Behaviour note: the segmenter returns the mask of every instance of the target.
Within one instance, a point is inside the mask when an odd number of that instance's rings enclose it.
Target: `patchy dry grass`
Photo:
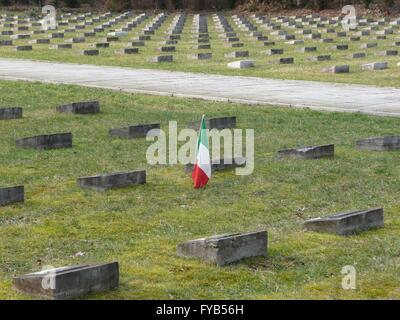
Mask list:
[[[30,297],[12,290],[11,280],[14,275],[40,270],[42,264],[57,266],[118,260],[121,266],[121,286],[118,290],[87,298],[122,299],[269,299],[292,298],[333,299],[400,298],[398,279],[400,256],[399,152],[376,153],[356,151],[354,144],[358,138],[389,134],[399,134],[399,119],[353,114],[331,113],[208,102],[195,100],[127,94],[97,89],[3,81],[0,85],[0,107],[24,106],[24,119],[0,122],[0,186],[25,184],[26,190],[26,203],[0,208],[0,299],[26,299]],[[205,190],[193,190],[190,178],[184,174],[182,166],[151,167],[146,164],[145,152],[149,143],[143,139],[121,140],[108,138],[108,129],[120,125],[160,121],[165,130],[169,120],[175,120],[183,127],[204,113],[208,116],[237,115],[239,128],[255,128],[255,172],[252,176],[239,177],[230,172],[216,174]],[[269,230],[269,257],[251,259],[223,268],[177,257],[174,248],[181,241],[214,234],[257,230]],[[342,210],[378,206],[385,207],[385,228],[347,237],[303,232],[300,226],[304,218],[331,214]],[[147,168],[149,181],[146,185],[101,193],[79,189],[75,181],[79,176],[135,169]],[[46,151],[22,150],[15,147],[15,138],[31,135],[72,131],[74,136],[74,147],[70,149]],[[334,142],[337,147],[335,160],[297,161],[278,161],[274,155],[281,148]],[[101,114],[90,116],[76,116],[57,114],[54,107],[67,102],[99,99],[102,107]],[[354,265],[357,270],[357,291],[341,290],[341,270],[344,265]],[[75,257],[76,252],[84,252],[84,257]]]

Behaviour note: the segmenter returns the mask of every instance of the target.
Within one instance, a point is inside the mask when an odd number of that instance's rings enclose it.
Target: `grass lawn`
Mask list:
[[[0,299],[28,299],[32,297],[16,292],[12,287],[12,276],[40,270],[42,265],[62,266],[118,260],[121,267],[121,284],[120,289],[87,298],[112,299],[299,299],[400,298],[399,279],[400,249],[399,152],[362,152],[354,149],[356,139],[373,136],[399,134],[399,119],[355,114],[330,113],[282,108],[272,108],[120,93],[104,90],[33,83],[0,81],[0,107],[24,106],[24,119],[0,122],[0,186],[26,185],[26,203],[0,208]],[[122,125],[160,121],[165,130],[169,120],[176,120],[182,128],[189,122],[199,118],[203,112],[208,116],[237,115],[239,128],[255,128],[255,171],[251,176],[237,177],[233,172],[217,173],[205,190],[193,190],[190,177],[184,174],[182,165],[152,167],[146,164],[145,153],[149,143],[145,139],[123,140],[108,138],[108,129]],[[249,259],[233,265],[221,268],[190,259],[176,257],[176,245],[183,241],[216,234],[263,230],[269,231],[269,257]],[[305,218],[328,215],[344,210],[378,206],[385,207],[385,228],[347,237],[304,232],[301,225]],[[101,193],[78,188],[75,181],[80,176],[147,168],[148,184]],[[15,140],[21,136],[72,131],[74,138],[74,148],[46,151],[16,149]],[[336,156],[334,160],[276,160],[276,152],[282,148],[326,143],[336,143]],[[66,102],[97,99],[101,102],[101,113],[93,116],[77,116],[55,113],[55,107]],[[341,290],[341,268],[346,265],[354,265],[357,271],[357,290]]]
[[[400,60],[399,56],[385,57],[376,56],[377,52],[390,49],[399,50],[400,46],[395,46],[394,42],[399,42],[399,29],[395,29],[393,35],[387,35],[387,40],[377,40],[373,30],[370,36],[363,36],[360,41],[351,42],[348,38],[355,33],[350,31],[347,37],[337,37],[335,33],[325,33],[322,37],[334,39],[334,43],[322,43],[317,40],[305,40],[304,45],[288,45],[286,40],[281,40],[259,26],[259,30],[271,40],[277,42],[274,47],[264,46],[264,41],[257,41],[249,35],[250,33],[239,28],[232,19],[231,14],[226,13],[228,20],[244,44],[244,48],[230,48],[225,41],[220,38],[220,33],[216,28],[211,15],[208,16],[211,50],[193,50],[194,42],[192,29],[193,15],[189,15],[182,35],[182,39],[176,46],[176,52],[170,53],[161,53],[157,50],[167,38],[166,32],[175,15],[170,15],[162,26],[144,47],[139,47],[139,54],[123,55],[115,52],[128,45],[156,15],[152,16],[117,42],[111,42],[110,48],[100,49],[100,55],[96,57],[81,56],[80,51],[89,48],[90,44],[103,41],[106,35],[111,29],[107,29],[105,33],[99,33],[94,37],[87,38],[86,43],[78,44],[73,44],[73,49],[53,50],[46,44],[33,45],[33,51],[23,52],[15,52],[15,45],[27,44],[28,40],[47,37],[47,34],[32,35],[31,39],[19,40],[14,41],[14,46],[6,46],[0,46],[0,57],[18,58],[78,63],[144,68],[149,68],[206,73],[287,79],[310,80],[349,83],[354,83],[396,87],[400,87],[400,73],[397,64]],[[242,59],[253,59],[256,63],[256,68],[237,70],[228,69],[226,63]],[[328,74],[320,72],[323,67],[347,64],[351,67],[349,74]],[[389,69],[377,71],[361,71],[361,64],[384,61],[389,63]],[[148,58],[162,54],[174,54],[174,63],[154,63],[148,62]],[[86,26],[86,29],[75,33],[66,33],[65,39],[52,39],[51,44],[65,43],[67,39],[78,36],[85,31],[92,30],[94,26]],[[191,60],[187,55],[199,52],[212,52],[213,56],[211,60]],[[244,50],[249,51],[249,58],[224,58],[225,53]],[[311,56],[331,54],[332,61],[318,62],[308,61]],[[295,64],[284,65],[273,63],[280,57],[294,57]],[[283,55],[267,56],[265,51],[272,48],[280,48],[285,50]],[[350,54],[359,52],[365,52],[367,57],[359,59],[350,59]],[[317,52],[301,53],[299,48],[317,46]],[[362,44],[377,42],[379,47],[367,49],[360,49]],[[344,51],[331,48],[339,44],[349,44],[349,49]],[[134,18],[125,21],[112,28],[114,30],[122,27]],[[297,30],[282,26],[282,30],[287,30],[291,35]],[[315,34],[318,30],[305,25],[303,29],[312,29]],[[343,31],[343,27],[337,26],[336,31]],[[303,39],[302,35],[296,34],[296,39]],[[9,39],[9,36],[0,36],[2,40]],[[385,26],[379,26],[379,30],[383,30]],[[60,27],[61,30],[67,27]],[[18,33],[27,33],[22,31]]]

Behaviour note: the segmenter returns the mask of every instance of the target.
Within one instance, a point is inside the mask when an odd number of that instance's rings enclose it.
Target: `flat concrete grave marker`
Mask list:
[[[211,163],[211,168],[212,172],[219,171],[232,170],[239,167],[245,167],[247,159],[243,157],[236,157],[232,158],[227,158],[212,160]],[[186,173],[190,173],[193,171],[194,165],[193,163],[190,163],[185,166],[185,171]]]
[[[0,120],[21,119],[23,115],[23,111],[22,108],[18,107],[14,107],[12,108],[0,108]]]
[[[169,62],[173,62],[173,56],[171,55],[166,55],[164,56],[155,56],[150,58],[149,61],[154,63]]]
[[[212,58],[212,53],[195,53],[197,54],[192,54],[188,55],[189,60],[190,59],[197,60],[208,60]]]
[[[292,157],[297,158],[310,159],[329,158],[333,158],[334,156],[334,144],[329,144],[331,145],[315,146],[296,149],[290,149],[282,150],[278,151],[278,157],[282,159],[283,158],[290,158]]]
[[[146,183],[146,171],[137,171],[117,173],[102,175],[82,177],[77,180],[77,185],[82,188],[91,189],[98,191],[104,191],[112,189],[123,188],[130,186],[142,184]]]
[[[365,58],[366,57],[366,53],[353,53],[351,56],[352,60],[353,59]]]
[[[158,123],[154,123],[156,124],[151,124],[135,125],[123,128],[111,129],[109,132],[110,136],[114,137],[123,138],[141,138],[146,137],[149,131],[154,130],[159,130],[160,128],[160,124]]]
[[[42,150],[56,149],[63,148],[67,148],[72,147],[72,133],[62,133],[60,134],[42,135],[30,137],[19,139],[15,142],[17,146],[23,148],[30,148]]]
[[[13,278],[13,284],[17,290],[27,293],[42,296],[54,300],[65,300],[80,297],[89,294],[102,292],[117,288],[119,285],[119,265],[117,261],[112,263],[89,265],[83,265],[64,267],[28,274]],[[43,284],[48,282],[54,284],[54,289],[50,288],[46,288]]]
[[[324,61],[328,61],[331,60],[331,55],[320,55],[318,56],[310,57],[308,60],[316,62]]]
[[[358,140],[356,143],[357,148],[361,150],[372,151],[396,151],[400,150],[400,136],[386,136],[384,137],[375,137],[366,139]]]
[[[324,68],[321,71],[325,73],[331,73],[336,74],[349,73],[350,71],[350,66],[348,65],[342,65],[340,66],[336,66]]]
[[[228,62],[228,67],[234,69],[242,69],[255,67],[255,61],[251,60],[244,60],[240,61],[237,61],[229,63]]]
[[[116,50],[116,53],[119,54],[138,54],[139,52],[139,48],[129,47],[128,48],[124,48],[119,50]]]
[[[271,50],[267,50],[266,53],[268,55],[276,55],[283,54],[284,52],[284,50],[282,49],[269,49]]]
[[[11,40],[0,40],[0,46],[11,46],[13,45],[13,41]]]
[[[232,58],[247,57],[249,56],[249,52],[247,51],[236,51],[234,52],[233,52],[225,54],[225,58]]]
[[[67,43],[65,44],[59,44],[51,45],[50,44],[49,49],[59,49],[57,50],[66,49],[72,49],[72,45],[71,43]]]
[[[88,102],[78,102],[65,105],[63,105],[56,108],[57,112],[63,113],[84,114],[94,114],[100,112],[100,105],[98,101],[92,101]]]
[[[267,250],[268,240],[266,231],[259,231],[261,232],[242,233],[219,235],[211,237],[194,240],[182,243],[177,246],[177,253],[179,257],[193,258],[197,258],[209,263],[212,263],[221,266],[239,261],[246,258],[261,256],[267,256]]]
[[[176,51],[176,47],[174,46],[163,46],[159,48],[158,47],[158,51],[163,52],[174,52]]]
[[[280,58],[275,61],[273,61],[274,63],[283,64],[293,64],[294,62],[294,58],[288,57],[290,58]]]
[[[5,206],[11,204],[20,202],[24,202],[24,186],[15,186],[17,187],[12,187],[0,188],[0,206]]]
[[[364,43],[366,44],[362,44],[360,48],[363,49],[365,49],[374,48],[378,46],[378,43]]]
[[[91,49],[87,50],[83,50],[81,53],[82,55],[89,56],[95,56],[99,55],[99,50]]]
[[[19,45],[21,46],[17,46],[15,47],[16,51],[32,51],[33,49],[34,48],[30,45]]]
[[[303,226],[306,230],[313,231],[337,234],[338,235],[349,235],[358,232],[374,228],[380,228],[384,226],[384,213],[383,208],[374,208],[374,209],[350,211],[340,213],[327,217],[310,219],[304,222]]]
[[[383,70],[388,68],[388,63],[386,62],[376,62],[374,63],[369,63],[361,65],[361,69],[364,70]]]
[[[377,52],[376,55],[379,56],[397,56],[398,54],[398,50],[384,50],[386,51]]]
[[[206,125],[207,129],[211,130],[214,129],[220,130],[232,128],[236,128],[236,117],[221,117],[219,118],[212,118],[206,119]],[[196,121],[189,124],[188,127],[197,130],[199,129],[201,121]]]
[[[110,43],[106,42],[101,42],[99,43],[92,44],[89,46],[93,47],[98,48],[108,48],[110,47]]]

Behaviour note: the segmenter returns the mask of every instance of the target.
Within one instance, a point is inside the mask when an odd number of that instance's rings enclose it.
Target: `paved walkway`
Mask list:
[[[238,77],[154,70],[134,69],[102,66],[37,62],[28,60],[6,59],[0,58],[0,79],[37,81],[46,82],[71,84],[132,92],[189,97],[220,101],[228,101],[252,104],[275,105],[298,107],[307,107],[319,110],[349,112],[361,112],[370,114],[400,116],[400,89],[386,88],[380,88],[369,86],[324,83],[320,82],[277,80],[248,77]]]

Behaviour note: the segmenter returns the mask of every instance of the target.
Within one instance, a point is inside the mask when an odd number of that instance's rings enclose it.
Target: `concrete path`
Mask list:
[[[134,69],[102,66],[37,62],[28,60],[6,59],[0,58],[0,79],[37,81],[80,85],[84,86],[160,95],[172,95],[182,97],[190,97],[220,101],[228,101],[253,104],[291,106],[295,107],[307,107],[319,110],[349,112],[359,112],[378,115],[400,116],[400,89],[371,87],[371,86],[336,84],[306,81],[295,81],[266,79],[251,77],[238,77],[154,70]]]

